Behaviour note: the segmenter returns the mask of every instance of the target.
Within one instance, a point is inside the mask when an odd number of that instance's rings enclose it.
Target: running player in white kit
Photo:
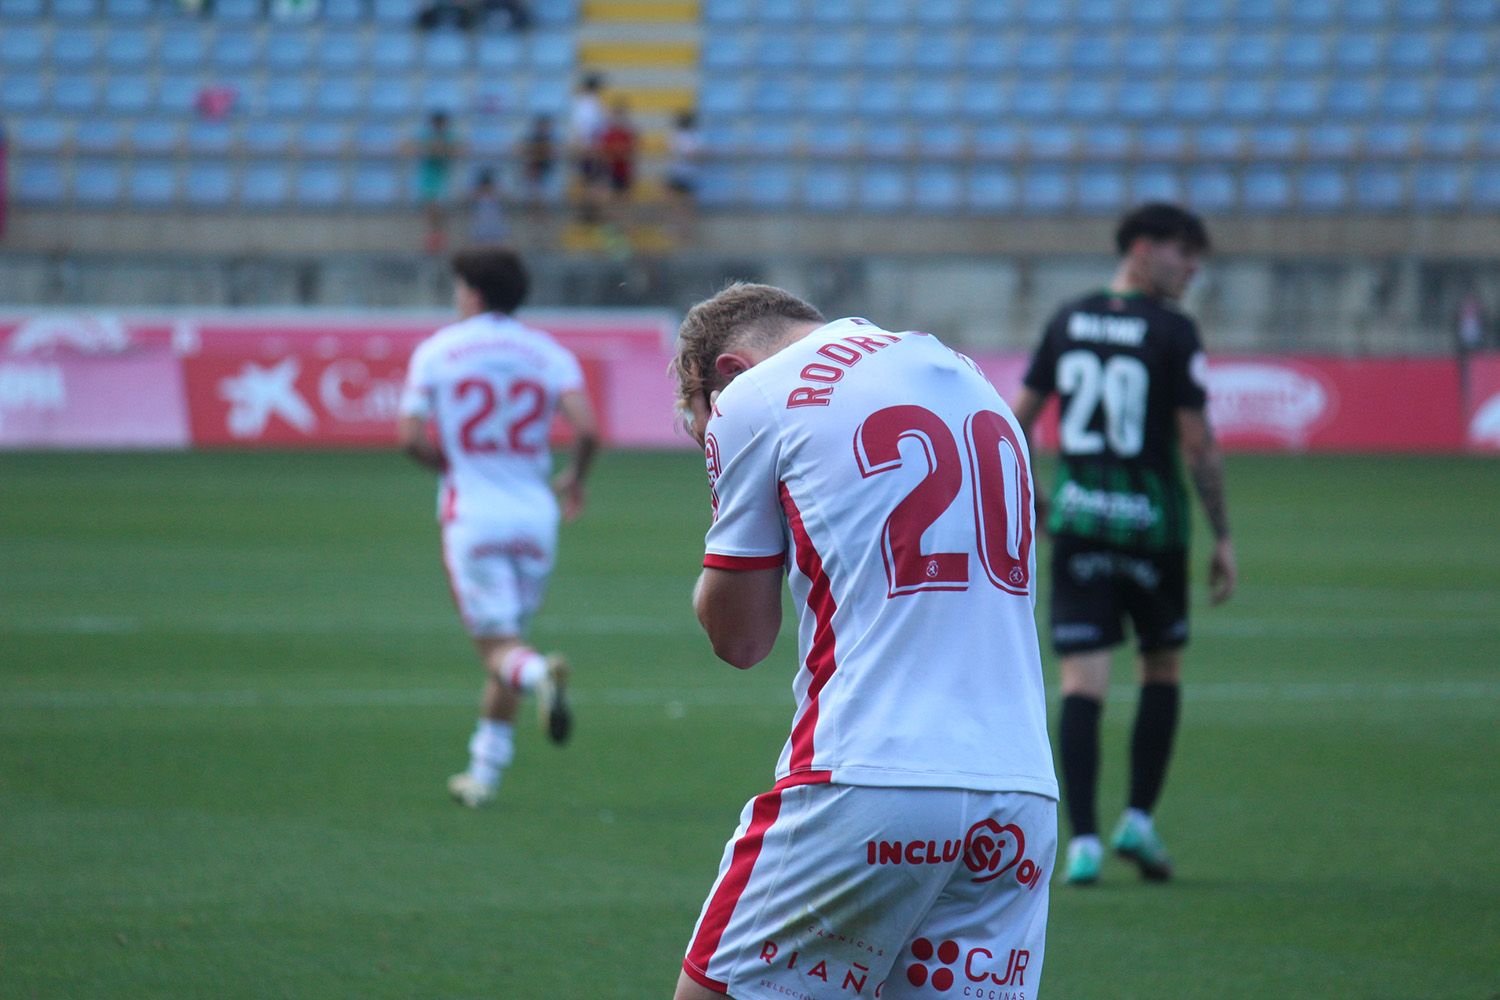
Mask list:
[[[398,425],[398,442],[414,460],[441,473],[439,505],[443,554],[455,602],[486,669],[481,716],[469,745],[470,767],[448,779],[449,793],[464,806],[477,807],[492,801],[513,754],[513,723],[523,692],[537,690],[542,725],[554,742],[566,742],[572,725],[564,690],[570,667],[561,655],[542,656],[522,640],[526,624],[538,608],[554,561],[561,498],[563,515],[571,519],[582,509],[584,481],[597,447],[597,428],[577,359],[545,333],[516,321],[510,314],[524,301],[529,279],[517,254],[501,247],[475,247],[454,255],[455,301],[461,320],[436,332],[415,349],[409,365]],[[560,412],[575,431],[572,462],[549,484],[551,461],[548,440],[554,414]]]
[[[675,1000],[819,998],[979,996],[1034,1000],[1042,969],[1049,880],[1055,856],[1057,788],[1046,730],[1042,669],[1034,617],[1033,493],[1027,444],[1007,405],[972,363],[925,333],[889,333],[860,318],[827,323],[815,308],[776,287],[736,284],[692,309],[682,324],[675,370],[690,429],[705,448],[714,513],[693,605],[717,655],[738,668],[750,668],[770,654],[780,625],[782,578],[788,581],[798,619],[799,663],[792,685],[797,706],[771,789],[746,805],[690,941]]]

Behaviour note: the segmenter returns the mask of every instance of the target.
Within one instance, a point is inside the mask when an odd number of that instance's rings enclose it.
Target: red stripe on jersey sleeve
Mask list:
[[[780,568],[785,564],[785,555],[746,557],[707,553],[703,561],[703,567],[734,571],[747,571]]]
[[[731,918],[744,892],[763,847],[765,834],[778,817],[781,803],[781,791],[773,790],[757,797],[753,803],[750,822],[743,836],[734,844],[728,869],[708,902],[683,967],[693,979],[708,988],[727,992],[727,984],[721,984],[707,976],[707,970]]]
[[[807,706],[792,731],[789,771],[795,773],[813,770],[814,736],[819,714],[819,694],[837,668],[835,636],[831,622],[838,606],[831,592],[831,583],[818,553],[807,532],[798,508],[785,484],[781,483],[778,490],[793,538],[794,555],[798,568],[811,583],[806,602],[815,620],[812,639],[805,665],[813,676],[807,692]]]

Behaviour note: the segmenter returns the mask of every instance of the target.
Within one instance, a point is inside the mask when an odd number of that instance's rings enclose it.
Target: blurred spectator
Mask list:
[[[604,80],[600,73],[591,72],[584,75],[573,97],[568,118],[568,151],[577,175],[580,220],[587,222],[597,222],[604,171],[601,143],[606,121],[602,95]]]
[[[476,173],[474,186],[470,198],[470,214],[469,239],[472,244],[497,244],[506,242],[509,234],[498,187],[495,182],[494,171],[483,167]]]
[[[522,0],[436,0],[419,11],[416,22],[418,27],[428,30],[444,27],[449,27],[467,30],[480,25],[490,25],[498,20],[503,21],[503,26],[518,31],[527,29],[532,21],[531,11]]]
[[[194,102],[195,109],[201,118],[211,121],[221,121],[228,117],[237,102],[238,94],[237,88],[229,84],[205,84],[198,90]]]
[[[269,13],[274,20],[283,21],[303,22],[313,20],[320,12],[321,0],[270,0],[269,7]]]
[[[424,246],[430,252],[443,252],[446,242],[446,205],[452,165],[458,154],[458,145],[448,113],[441,110],[433,110],[419,135],[417,153],[418,162],[417,183],[419,201],[422,205],[426,224]]]
[[[609,188],[617,201],[626,201],[633,187],[637,146],[637,134],[630,118],[628,102],[620,98],[614,103],[611,114],[599,141]]]
[[[669,159],[666,177],[666,187],[668,191],[671,221],[677,239],[684,242],[690,240],[702,153],[702,143],[695,112],[685,109],[676,115],[669,138]]]
[[[544,203],[552,175],[556,167],[556,145],[551,115],[539,114],[534,118],[528,131],[523,139],[520,152],[525,197],[528,205],[536,206]]]
[[[1472,355],[1484,349],[1486,336],[1486,317],[1483,303],[1477,291],[1471,288],[1463,296],[1458,309],[1455,333],[1455,346],[1460,378],[1461,397],[1466,412],[1472,399],[1469,361]]]

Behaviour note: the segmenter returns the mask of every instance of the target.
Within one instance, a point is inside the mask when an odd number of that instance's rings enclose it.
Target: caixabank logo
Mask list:
[[[955,940],[944,940],[935,945],[929,938],[918,938],[909,946],[913,961],[906,967],[905,974],[908,983],[917,988],[928,987],[934,992],[982,1000],[1027,1000],[1025,979],[1031,956],[1028,949],[1008,948],[1007,954],[981,946],[970,948],[966,953]]]

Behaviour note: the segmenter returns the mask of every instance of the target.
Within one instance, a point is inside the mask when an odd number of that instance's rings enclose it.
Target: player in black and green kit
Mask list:
[[[1187,557],[1191,518],[1180,466],[1190,474],[1216,541],[1209,567],[1210,598],[1216,605],[1229,597],[1236,582],[1236,566],[1224,491],[1222,461],[1205,414],[1205,362],[1195,323],[1173,305],[1196,272],[1209,243],[1202,220],[1176,205],[1155,203],[1137,208],[1122,219],[1115,234],[1121,262],[1109,286],[1063,306],[1047,325],[1013,409],[1023,428],[1030,428],[1051,393],[1059,395],[1059,470],[1045,523],[1053,536],[1051,634],[1061,664],[1063,700],[1059,732],[1065,801],[1072,830],[1065,875],[1068,883],[1087,884],[1098,880],[1103,854],[1095,812],[1099,751],[1099,722],[1108,685],[1112,648],[1124,641],[1123,618],[1130,618],[1138,645],[1141,694],[1133,733],[1128,807],[1110,841],[1115,851],[1135,862],[1146,879],[1170,879],[1172,864],[1150,817],[1163,784],[1177,723],[1182,652],[1188,638]]]

